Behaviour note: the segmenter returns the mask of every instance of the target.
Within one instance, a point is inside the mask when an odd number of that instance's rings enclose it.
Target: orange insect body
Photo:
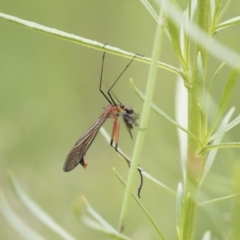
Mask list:
[[[114,105],[111,104],[105,108],[104,112],[92,126],[76,143],[68,155],[64,165],[63,170],[67,172],[73,170],[80,163],[85,169],[87,166],[86,157],[86,153],[96,136],[101,126],[103,125],[107,118],[113,118],[114,122],[111,137],[111,147],[113,144],[113,140],[115,143],[115,150],[117,151],[120,128],[119,116],[122,115],[125,123],[129,132],[132,138],[131,129],[135,126],[137,126],[136,120],[138,119],[138,114],[134,113],[134,112],[131,108],[125,107],[122,104]]]

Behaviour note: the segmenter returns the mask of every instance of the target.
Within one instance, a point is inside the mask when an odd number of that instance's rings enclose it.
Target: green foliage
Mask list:
[[[216,158],[217,151],[222,148],[240,148],[240,142],[222,142],[223,136],[240,123],[240,115],[230,122],[233,112],[233,108],[227,113],[227,108],[236,87],[240,68],[240,54],[236,53],[229,46],[224,46],[214,39],[216,34],[240,23],[240,16],[220,22],[230,5],[231,1],[227,1],[224,6],[221,0],[201,1],[195,6],[194,1],[190,0],[186,11],[182,11],[180,6],[174,1],[159,1],[159,15],[155,12],[154,7],[148,1],[142,0],[142,4],[156,23],[156,32],[153,41],[152,54],[151,58],[136,56],[137,61],[150,64],[145,93],[141,92],[137,86],[130,80],[136,94],[143,103],[139,127],[131,160],[131,164],[127,182],[125,182],[118,172],[114,169],[116,176],[126,189],[124,194],[118,230],[106,221],[88,202],[84,197],[74,203],[74,211],[81,222],[91,229],[99,232],[113,239],[133,239],[123,234],[131,206],[131,199],[134,199],[156,232],[159,239],[166,239],[160,226],[141,201],[133,192],[135,180],[140,159],[143,154],[146,134],[149,124],[151,109],[160,116],[169,122],[175,128],[182,130],[188,137],[185,151],[187,159],[181,159],[184,167],[183,172],[183,180],[179,182],[176,192],[153,176],[149,173],[142,171],[144,178],[149,180],[151,184],[155,183],[168,194],[176,198],[176,235],[178,240],[190,240],[195,238],[196,226],[202,225],[197,219],[198,209],[206,205],[215,204],[233,199],[233,211],[239,213],[239,182],[237,177],[239,172],[233,177],[234,185],[233,192],[228,195],[200,202],[198,198],[201,194],[203,183],[209,173]],[[182,126],[153,102],[153,96],[156,91],[157,73],[158,67],[174,74],[181,79],[188,93],[188,115],[183,117],[188,123],[188,127]],[[112,54],[126,58],[132,58],[135,54],[107,45],[103,48],[103,43],[81,37],[2,13],[0,13],[0,18],[4,19],[40,32],[96,50],[105,51]],[[75,239],[69,232],[62,227],[51,217],[22,190],[14,178],[10,176],[10,181],[14,193],[18,199],[34,217],[62,239]],[[4,217],[21,236],[26,239],[45,239],[23,221],[23,217],[14,212],[4,193],[1,193],[0,202],[0,208]],[[176,58],[180,67],[176,68],[170,64],[158,61],[161,54],[163,42],[163,34],[164,32],[172,46]],[[213,94],[225,62],[231,68],[230,73],[225,82],[220,99],[215,108],[213,109],[214,98]],[[214,57],[222,62],[216,71],[215,70],[208,88],[208,60]],[[239,215],[232,213],[230,233],[233,239],[238,239],[240,235],[238,228]],[[206,228],[202,240],[211,239],[211,233]],[[100,130],[109,143],[109,137],[104,129]],[[176,104],[176,111],[182,112],[183,106]],[[123,153],[126,158],[131,159]]]

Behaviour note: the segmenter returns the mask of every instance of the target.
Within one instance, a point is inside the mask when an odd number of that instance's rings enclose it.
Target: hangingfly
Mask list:
[[[130,168],[131,161],[125,157],[122,153],[118,151],[118,144],[120,128],[120,122],[119,117],[121,116],[123,119],[131,138],[132,138],[132,134],[131,130],[138,125],[136,120],[139,118],[139,114],[136,114],[132,108],[126,107],[118,100],[114,94],[111,94],[111,90],[125,71],[130,65],[134,59],[138,54],[135,55],[121,73],[109,89],[108,90],[106,95],[101,88],[102,86],[103,69],[105,56],[105,51],[103,54],[101,72],[99,90],[109,103],[109,105],[105,108],[103,113],[98,119],[90,128],[76,143],[68,155],[64,164],[63,170],[66,172],[73,170],[80,163],[85,169],[87,165],[86,154],[88,149],[91,145],[95,138],[99,130],[106,120],[107,118],[111,118],[114,120],[113,125],[110,144],[126,161]],[[143,181],[140,167],[138,169],[141,179],[141,183],[138,192],[140,198],[140,192],[142,185]],[[115,102],[113,96],[118,102],[118,104]],[[115,146],[112,144],[115,143]]]

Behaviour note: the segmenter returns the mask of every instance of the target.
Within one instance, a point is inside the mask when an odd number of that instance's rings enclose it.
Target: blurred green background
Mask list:
[[[102,52],[88,48],[31,30],[4,20],[0,18],[0,79],[0,185],[14,209],[29,225],[48,239],[58,239],[60,238],[32,217],[18,201],[11,191],[6,173],[11,170],[25,191],[62,226],[78,239],[106,239],[106,237],[83,226],[72,213],[72,204],[78,196],[83,195],[100,214],[115,227],[117,227],[124,193],[124,189],[112,172],[114,166],[126,180],[128,167],[99,134],[87,154],[88,166],[85,171],[81,166],[68,173],[62,171],[63,164],[68,153],[76,141],[96,120],[101,114],[107,102],[98,91]],[[150,57],[155,31],[156,23],[146,11],[139,1],[92,1],[15,1],[1,0],[0,11],[24,19],[114,46],[133,53],[139,53]],[[175,190],[181,177],[178,139],[175,127],[152,112],[140,165],[149,173]],[[168,239],[175,239],[175,198],[145,179],[142,194],[142,202],[152,215]],[[203,188],[202,201],[231,193],[230,180],[235,161],[239,160],[239,150],[220,150],[210,175],[207,178]],[[136,84],[144,92],[149,65],[135,61],[123,76],[114,89],[115,94],[125,105],[130,106],[141,116],[142,103],[134,93],[129,84],[129,78],[133,78]],[[213,206],[217,215],[213,218],[208,214],[212,211],[201,208],[199,212],[196,239],[199,239],[206,230],[211,229],[214,235],[220,237],[222,229],[228,229],[229,220],[230,200]],[[174,101],[176,76],[160,68],[153,102],[174,118]],[[156,239],[156,233],[137,205],[133,201],[126,228],[126,234],[134,239]],[[129,61],[126,59],[107,54],[104,71],[104,80],[112,83]],[[229,28],[215,37],[219,40],[240,53],[240,26]],[[160,60],[178,67],[178,62],[170,44],[165,36]],[[0,239],[21,239],[0,214]],[[130,138],[126,129],[122,127],[119,144],[126,154],[131,156],[134,142]],[[214,90],[214,97],[218,100],[229,70],[226,66]],[[240,1],[234,0],[224,19],[240,15]],[[238,83],[230,104],[236,106],[236,116],[240,109],[239,94],[240,84]],[[210,78],[221,62],[210,56],[208,77]],[[240,127],[236,127],[225,140],[239,141]],[[109,120],[104,125],[110,134],[113,121]],[[178,1],[184,10],[188,1]],[[135,189],[136,193],[139,183],[137,178]],[[135,138],[137,129],[133,133]]]

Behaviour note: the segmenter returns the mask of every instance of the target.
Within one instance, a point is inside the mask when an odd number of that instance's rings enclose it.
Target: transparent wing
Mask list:
[[[78,164],[80,164],[85,168],[87,165],[85,156],[88,149],[92,143],[96,136],[100,128],[103,124],[107,118],[107,114],[105,112],[90,129],[78,140],[68,155],[64,164],[63,170],[66,172],[70,171],[75,168]]]
[[[133,138],[133,137],[131,129],[133,129],[129,126],[129,122],[125,119],[127,118],[123,118],[125,125],[128,131],[131,138],[132,140]]]

